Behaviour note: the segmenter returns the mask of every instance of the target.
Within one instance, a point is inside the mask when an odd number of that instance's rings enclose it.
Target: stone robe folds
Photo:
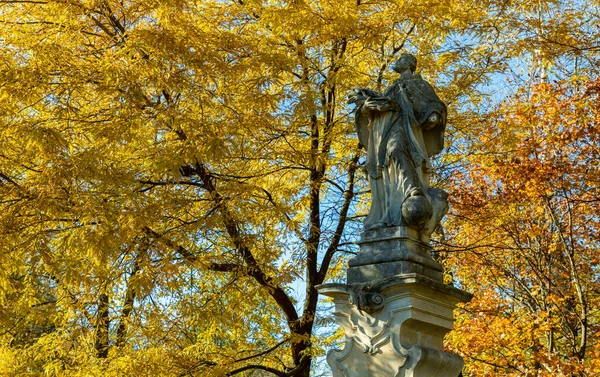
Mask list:
[[[355,126],[360,142],[367,150],[367,162],[366,167],[372,192],[372,201],[371,208],[365,222],[365,229],[402,225],[410,226],[402,217],[402,207],[408,197],[415,196],[424,196],[432,207],[433,214],[424,226],[419,227],[428,237],[447,210],[446,193],[441,190],[430,188],[428,174],[431,169],[429,157],[442,151],[446,117],[446,106],[438,97],[431,86],[418,75],[407,75],[395,81],[383,94],[367,89],[355,88],[350,100],[358,105],[355,111]]]

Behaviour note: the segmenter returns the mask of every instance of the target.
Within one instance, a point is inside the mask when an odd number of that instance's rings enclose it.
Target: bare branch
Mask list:
[[[333,256],[338,248],[344,229],[348,219],[347,216],[350,205],[354,196],[354,192],[355,174],[357,169],[359,157],[358,152],[351,161],[348,171],[348,184],[344,194],[344,202],[343,202],[336,230],[329,246],[322,261],[317,280],[317,284],[321,284],[325,278]]]

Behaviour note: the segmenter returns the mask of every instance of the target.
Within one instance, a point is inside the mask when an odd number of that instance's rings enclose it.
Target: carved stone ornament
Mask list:
[[[458,302],[470,299],[470,295],[459,290],[430,280],[416,274],[410,274],[385,280],[376,286],[365,289],[360,287],[340,284],[329,284],[318,287],[321,294],[334,298],[336,323],[342,327],[345,333],[346,341],[343,350],[335,349],[328,352],[327,359],[335,377],[457,377],[463,367],[462,359],[457,355],[443,351],[442,344],[444,335],[452,329],[454,305]],[[368,302],[372,299],[376,300],[376,306]],[[366,306],[360,304],[361,300],[367,300]]]

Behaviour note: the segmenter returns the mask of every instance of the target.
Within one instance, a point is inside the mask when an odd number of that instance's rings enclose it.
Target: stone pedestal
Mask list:
[[[335,377],[457,377],[462,369],[463,361],[459,356],[444,351],[442,346],[443,338],[453,327],[453,311],[457,303],[469,301],[473,295],[442,283],[442,267],[431,258],[428,240],[419,239],[417,234],[404,227],[380,229],[363,233],[360,253],[349,262],[347,284],[325,284],[318,287],[319,293],[334,298],[336,323],[344,329],[346,340],[343,350],[330,350],[327,359]]]
[[[415,273],[439,282],[443,282],[442,266],[431,258],[432,249],[427,238],[408,227],[398,226],[366,231],[361,234],[360,253],[355,257],[349,260],[349,267],[347,273],[348,284],[368,284],[383,279],[400,274]]]

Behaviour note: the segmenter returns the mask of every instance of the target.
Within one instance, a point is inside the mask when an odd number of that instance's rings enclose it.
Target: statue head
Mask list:
[[[397,61],[392,66],[393,70],[399,73],[402,73],[409,69],[413,74],[416,69],[417,65],[417,61],[416,57],[411,54],[407,53],[403,53]]]

